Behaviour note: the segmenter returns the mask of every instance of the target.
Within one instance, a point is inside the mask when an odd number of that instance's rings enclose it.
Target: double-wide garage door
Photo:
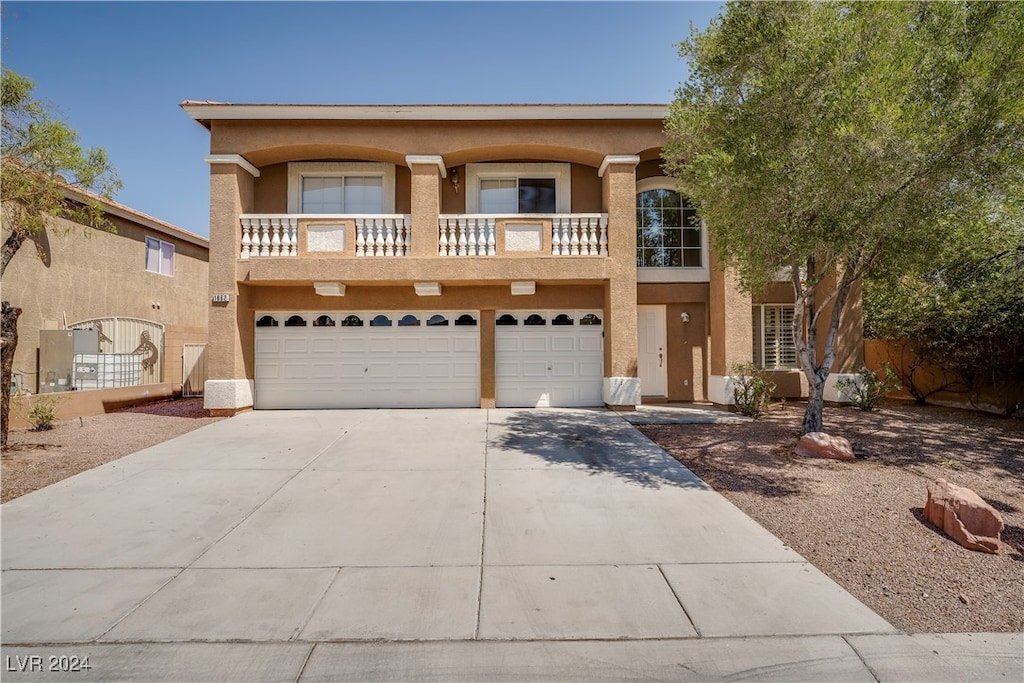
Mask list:
[[[446,407],[478,407],[480,403],[480,366],[478,314],[463,312],[406,312],[343,312],[339,313],[298,312],[257,314],[255,336],[255,408],[305,408]]]
[[[263,409],[302,408],[469,407],[481,405],[479,312],[451,311],[425,312],[368,311],[331,312],[257,312],[255,335],[255,407]],[[603,350],[603,325],[600,311],[499,311],[494,318],[495,399],[497,407],[555,407],[596,406],[602,404]]]

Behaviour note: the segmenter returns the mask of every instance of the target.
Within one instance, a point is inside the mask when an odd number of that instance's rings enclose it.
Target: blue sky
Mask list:
[[[690,22],[702,29],[721,10],[718,3],[688,2],[73,2],[3,2],[2,62],[36,82],[36,96],[55,104],[67,123],[79,131],[85,145],[106,148],[125,185],[115,200],[201,235],[208,235],[208,134],[177,106],[186,99],[244,103],[329,103],[352,104],[464,103],[667,103],[687,71],[674,46],[688,35]]]

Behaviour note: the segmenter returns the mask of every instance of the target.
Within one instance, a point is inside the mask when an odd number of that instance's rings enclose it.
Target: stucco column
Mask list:
[[[438,155],[408,155],[405,160],[411,171],[411,209],[412,233],[411,256],[416,257],[436,257],[438,253],[438,218],[440,211],[440,179],[447,175],[442,157]]]
[[[751,296],[740,289],[738,274],[722,266],[712,250],[710,262],[710,282],[709,323],[710,371],[708,382],[708,399],[716,404],[729,405],[735,403],[729,376],[730,369],[735,365],[752,362],[753,354],[752,310]]]
[[[206,352],[208,377],[204,391],[204,406],[217,414],[230,414],[253,407],[253,319],[248,300],[248,288],[239,285],[238,262],[241,241],[240,214],[253,212],[253,177],[259,172],[241,157],[219,155],[207,158],[211,165],[211,187],[209,277],[209,341]],[[213,302],[214,296],[227,294],[227,302]]]
[[[606,157],[599,170],[603,185],[603,209],[608,215],[609,278],[605,288],[605,373],[603,389],[603,401],[609,408],[634,409],[641,401],[640,381],[638,376],[636,249],[636,168],[640,157],[633,155],[611,155]]]

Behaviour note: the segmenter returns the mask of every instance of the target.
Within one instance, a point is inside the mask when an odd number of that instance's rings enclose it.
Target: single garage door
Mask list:
[[[478,407],[480,403],[480,368],[478,312],[414,312],[370,311],[366,312],[257,312],[255,335],[255,407],[262,409],[305,408],[449,407]]]
[[[498,311],[496,315],[495,339],[496,407],[577,407],[602,405],[603,355],[603,323],[600,311]]]

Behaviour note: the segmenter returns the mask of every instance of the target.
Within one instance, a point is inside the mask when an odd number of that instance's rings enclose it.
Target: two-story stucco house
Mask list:
[[[601,406],[630,409],[643,402],[694,401],[731,402],[726,375],[733,364],[753,360],[777,372],[781,395],[799,396],[803,390],[790,334],[792,293],[783,285],[757,302],[741,292],[730,274],[717,269],[707,230],[662,169],[664,105],[421,105],[417,106],[249,105],[189,101],[182,108],[210,132],[211,203],[210,338],[206,407],[226,413],[247,408]],[[861,358],[859,330],[845,331],[840,363],[850,364]]]

